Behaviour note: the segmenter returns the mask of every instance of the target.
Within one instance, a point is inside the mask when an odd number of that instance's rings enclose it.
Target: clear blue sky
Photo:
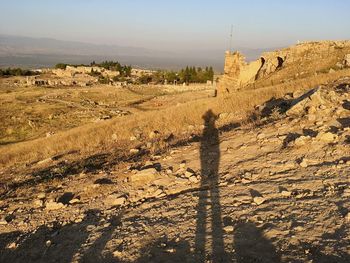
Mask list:
[[[115,44],[160,49],[227,49],[230,25],[234,24],[234,45],[257,48],[262,47],[279,47],[294,43],[299,40],[350,39],[350,0],[344,0],[215,0],[118,0],[0,0],[0,34],[6,34],[36,37],[47,37],[65,40],[72,40],[96,43]]]

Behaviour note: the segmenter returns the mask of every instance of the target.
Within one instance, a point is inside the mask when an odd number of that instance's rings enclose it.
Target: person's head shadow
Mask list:
[[[272,242],[265,237],[264,237],[263,233],[254,223],[250,222],[238,222],[235,227],[233,240],[234,248],[234,255],[236,262],[240,263],[261,262],[272,263],[281,262],[281,257],[276,251],[276,249]]]
[[[215,128],[215,123],[218,118],[218,117],[211,109],[207,111],[202,117],[204,121],[204,124],[205,128]]]

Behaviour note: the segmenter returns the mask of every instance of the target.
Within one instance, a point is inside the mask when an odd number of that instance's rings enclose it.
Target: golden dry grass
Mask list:
[[[0,160],[0,164],[5,167],[41,160],[67,151],[78,150],[80,154],[75,157],[79,158],[100,152],[109,151],[126,151],[138,144],[134,141],[130,141],[134,129],[139,128],[146,137],[152,131],[157,130],[164,136],[173,133],[178,139],[188,136],[188,125],[194,126],[194,130],[200,133],[200,127],[202,123],[202,116],[208,109],[212,109],[216,114],[227,112],[233,113],[229,119],[219,120],[218,127],[233,122],[245,122],[254,109],[254,106],[260,104],[274,97],[279,97],[288,92],[292,92],[296,90],[306,90],[315,86],[339,79],[345,76],[350,76],[350,68],[330,74],[323,74],[273,86],[240,91],[225,98],[211,98],[195,101],[185,103],[179,106],[173,106],[159,111],[139,112],[132,115],[110,120],[105,122],[84,125],[64,132],[58,133],[51,137],[38,139],[34,140],[1,147]]]
[[[0,79],[0,121],[2,124],[0,127],[0,145],[19,142],[42,137],[48,132],[57,132],[67,130],[84,124],[93,122],[100,117],[108,115],[113,116],[116,110],[120,110],[135,102],[148,99],[162,94],[160,88],[155,88],[143,89],[141,93],[110,86],[100,86],[84,88],[78,87],[71,88],[63,87],[42,88],[34,87],[16,86],[12,83],[6,85],[5,81],[9,81],[9,79]]]

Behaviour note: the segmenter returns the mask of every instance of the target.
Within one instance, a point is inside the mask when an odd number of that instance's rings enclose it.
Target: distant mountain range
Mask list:
[[[129,47],[113,45],[101,45],[79,42],[65,41],[47,38],[35,38],[18,36],[0,35],[0,67],[21,67],[32,68],[51,67],[58,63],[86,64],[94,60],[97,62],[104,60],[116,60],[124,64],[129,64],[135,67],[158,69],[179,69],[187,65],[202,66],[213,66],[216,71],[223,71],[224,55],[225,50],[206,50],[164,51],[154,50],[137,47]],[[272,49],[256,49],[238,48],[247,58],[247,60],[252,60],[258,58],[261,53]]]

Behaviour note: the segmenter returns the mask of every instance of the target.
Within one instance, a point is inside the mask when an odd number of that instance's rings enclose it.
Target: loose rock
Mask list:
[[[130,154],[137,154],[141,151],[138,149],[130,149],[129,153],[130,151]]]
[[[130,177],[130,182],[133,183],[138,183],[147,184],[151,182],[157,178],[158,177],[158,173],[156,169],[154,168],[150,168],[148,169],[147,169],[139,171],[135,174]]]
[[[126,198],[122,196],[115,195],[111,195],[107,197],[104,201],[105,205],[110,206],[118,206],[122,205],[126,202]]]
[[[307,159],[304,158],[300,164],[300,167],[304,168],[308,167],[308,164]]]
[[[53,201],[50,201],[46,203],[46,210],[58,210],[63,208],[66,206],[62,203],[58,203]]]
[[[266,201],[267,200],[263,197],[257,196],[258,197],[254,197],[253,200],[255,204],[260,205]]]
[[[323,133],[321,132],[317,135],[316,139],[320,141],[328,142],[332,142],[336,140],[337,136],[334,134],[330,132]]]

